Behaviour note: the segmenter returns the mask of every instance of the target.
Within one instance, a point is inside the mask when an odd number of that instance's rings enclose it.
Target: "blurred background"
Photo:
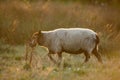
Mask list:
[[[0,0],[0,80],[120,80],[120,0]],[[83,64],[85,57],[83,54],[79,55],[75,55],[63,54],[62,64],[60,68],[54,64],[48,59],[47,55],[48,51],[47,52],[45,48],[39,46],[38,45],[33,53],[33,58],[32,65],[29,65],[25,60],[25,48],[26,41],[30,39],[31,35],[35,32],[39,30],[53,30],[59,28],[88,28],[93,30],[98,33],[98,35],[100,38],[99,52],[101,53],[103,64],[99,63],[94,55],[90,58],[89,62]],[[57,56],[53,55],[52,57],[57,60]],[[30,59],[30,54],[29,55],[28,59],[29,57]],[[30,53],[30,50],[28,50],[29,52]]]
[[[33,33],[39,30],[52,30],[58,28],[73,28],[77,27],[84,28],[88,28],[92,29],[97,32],[100,37],[101,42],[100,43],[100,51],[108,53],[112,51],[118,51],[120,46],[120,4],[120,0],[0,0],[0,50],[2,50],[2,49],[1,45],[5,44],[14,45],[24,45],[26,41],[27,40],[28,40]]]

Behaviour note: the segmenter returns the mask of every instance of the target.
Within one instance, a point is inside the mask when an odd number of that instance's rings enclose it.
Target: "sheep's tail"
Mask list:
[[[100,40],[97,34],[96,35],[96,44],[99,44]]]

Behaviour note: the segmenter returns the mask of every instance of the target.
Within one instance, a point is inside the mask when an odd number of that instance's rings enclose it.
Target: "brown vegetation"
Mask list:
[[[76,80],[119,80],[120,78],[119,73],[120,75],[120,42],[119,44],[120,38],[120,0],[0,0],[0,80]],[[80,54],[82,55],[72,56],[67,54],[63,54],[64,57],[62,61],[62,66],[59,68],[54,65],[51,65],[50,61],[48,60],[46,56],[48,52],[42,48],[40,47],[36,47],[34,54],[32,64],[33,62],[32,67],[27,64],[26,63],[24,59],[25,53],[25,47],[23,46],[33,33],[39,30],[50,30],[58,28],[62,28],[75,27],[84,27],[92,29],[98,33],[100,38],[100,52],[102,53],[103,63],[105,63],[101,65],[92,58],[90,60],[87,64],[82,64],[82,63],[84,59],[84,55]],[[110,53],[106,55],[104,55],[106,53]],[[56,58],[55,56],[52,57]],[[22,45],[19,44],[24,44]],[[90,56],[93,57],[95,56]]]
[[[83,4],[79,2],[65,2],[49,1],[51,0],[45,1],[41,1],[29,2],[29,0],[18,1],[16,0],[11,1],[7,0],[9,1],[1,1],[0,4],[0,38],[6,42],[12,44],[24,44],[25,41],[30,37],[32,33],[39,30],[50,30],[58,28],[75,27],[86,27],[95,30],[99,35],[101,39],[101,51],[107,51],[111,50],[118,49],[119,45],[120,35],[120,17],[119,15],[120,11],[119,7],[107,5],[99,5],[87,4]]]

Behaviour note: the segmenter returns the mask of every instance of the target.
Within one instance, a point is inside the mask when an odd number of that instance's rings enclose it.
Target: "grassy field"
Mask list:
[[[118,0],[94,0],[80,0],[61,0],[26,0],[0,0],[0,80],[120,80],[120,49],[120,7],[119,3],[120,3]],[[99,38],[100,36],[100,41],[99,50],[102,55],[102,56],[104,63],[102,64],[98,63],[98,62],[94,56],[93,55],[88,63],[83,63],[84,59],[85,58],[83,54],[79,55],[71,55],[64,53],[63,54],[63,59],[62,63],[60,67],[58,67],[51,62],[48,58],[47,56],[47,52],[45,49],[38,46],[37,47],[35,51],[34,57],[31,68],[26,62],[24,57],[25,53],[25,46],[24,46],[26,42],[30,37],[33,33],[39,30],[52,30],[58,28],[77,28],[88,28],[93,29],[96,33],[97,31]],[[57,59],[56,54],[53,58]]]
[[[45,48],[40,48],[42,47],[37,46],[36,51],[33,58],[32,67],[26,64],[24,57],[25,53],[25,46],[13,46],[5,45],[7,46],[3,48],[7,50],[3,52],[1,52],[0,57],[0,80],[119,80],[120,78],[119,74],[120,72],[120,64],[119,60],[120,60],[118,53],[120,52],[113,53],[111,53],[115,55],[102,55],[104,62],[103,64],[100,64],[93,55],[88,63],[83,63],[84,59],[84,55],[83,54],[79,55],[71,55],[64,53],[63,54],[63,59],[62,63],[60,67],[58,67],[51,62],[48,58],[47,56],[47,52]],[[55,58],[56,58],[56,56],[52,56]],[[7,49],[8,48],[10,49]]]

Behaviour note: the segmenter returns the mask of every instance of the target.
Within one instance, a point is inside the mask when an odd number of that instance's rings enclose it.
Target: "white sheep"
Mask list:
[[[59,59],[60,60],[56,63],[60,64],[62,57],[62,52],[66,52],[72,54],[77,54],[84,53],[86,57],[85,62],[89,61],[90,55],[92,52],[97,58],[99,62],[103,62],[102,61],[100,54],[99,55],[98,50],[99,36],[98,38],[97,33],[92,30],[84,28],[71,28],[63,29],[65,28],[61,28],[59,29],[58,29],[50,31],[39,31],[33,34],[31,43],[36,45],[37,42],[40,46],[44,46],[47,47],[49,51],[48,55],[51,60],[55,63],[57,62],[51,57],[51,54],[57,54]]]

